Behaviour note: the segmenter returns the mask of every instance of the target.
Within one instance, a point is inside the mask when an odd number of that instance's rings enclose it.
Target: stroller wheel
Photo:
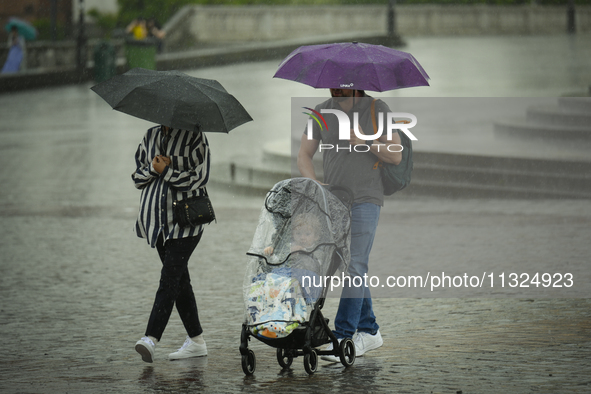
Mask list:
[[[310,353],[306,353],[304,356],[304,367],[307,373],[310,375],[314,374],[316,372],[318,364],[318,356],[315,350],[311,350]]]
[[[290,367],[293,361],[293,355],[286,349],[277,348],[277,360],[280,366],[285,369]]]
[[[340,349],[339,357],[341,362],[345,367],[349,367],[353,365],[355,361],[356,354],[355,345],[353,341],[349,338],[345,338],[340,342],[339,351]]]
[[[242,355],[242,366],[243,372],[247,375],[252,375],[254,372],[256,368],[256,358],[254,353],[252,350],[248,350],[248,354],[244,355]]]

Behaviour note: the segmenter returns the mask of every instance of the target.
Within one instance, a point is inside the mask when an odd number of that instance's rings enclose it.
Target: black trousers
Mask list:
[[[197,306],[190,280],[188,268],[188,260],[202,237],[202,232],[197,236],[193,237],[169,240],[164,244],[162,234],[158,239],[156,247],[163,265],[161,272],[160,282],[146,330],[146,336],[152,336],[160,340],[168,322],[175,304],[180,317],[189,337],[200,335],[203,331],[199,320]]]

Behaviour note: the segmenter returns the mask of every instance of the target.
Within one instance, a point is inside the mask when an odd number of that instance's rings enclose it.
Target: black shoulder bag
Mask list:
[[[173,201],[173,221],[181,227],[193,227],[204,224],[208,224],[215,220],[216,220],[215,214],[210,200],[207,194],[207,190],[205,190],[205,196],[195,196],[182,200],[177,200]]]

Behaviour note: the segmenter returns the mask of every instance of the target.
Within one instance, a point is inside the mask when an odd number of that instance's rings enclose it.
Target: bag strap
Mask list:
[[[374,130],[374,134],[378,133],[377,132],[377,126],[375,114],[375,103],[377,100],[378,99],[374,99],[371,104],[371,114],[372,122]]]
[[[374,131],[374,134],[378,133],[377,132],[377,126],[375,114],[375,103],[378,99],[374,99],[371,104],[371,114]],[[383,167],[383,162],[379,160],[374,164],[373,169],[377,169],[379,167]],[[402,123],[407,124],[411,122],[407,120],[400,120],[402,121],[397,121],[394,123]]]
[[[375,112],[375,103],[377,100],[378,99],[374,99],[371,104],[371,115],[374,132],[375,135],[377,132],[377,126]],[[374,170],[377,169],[382,166],[382,162],[379,160],[374,164],[373,168]]]

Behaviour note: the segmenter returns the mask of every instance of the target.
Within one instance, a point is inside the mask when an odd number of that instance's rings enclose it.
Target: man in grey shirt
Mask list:
[[[297,162],[300,173],[305,177],[317,180],[312,161],[314,154],[321,148],[323,156],[324,183],[348,187],[353,191],[354,201],[351,211],[351,261],[349,267],[351,278],[364,276],[368,271],[369,256],[373,242],[383,201],[383,186],[378,162],[399,164],[402,158],[400,151],[400,136],[394,132],[390,141],[385,133],[377,140],[364,140],[359,138],[351,127],[349,139],[339,140],[339,123],[336,114],[324,113],[325,125],[313,124],[311,140],[306,131],[302,137]],[[357,356],[361,356],[366,352],[382,346],[383,342],[373,310],[370,291],[368,287],[345,286],[343,290],[335,322],[335,336],[339,339],[352,337],[355,343]],[[330,89],[332,98],[318,105],[315,109],[318,113],[323,109],[339,110],[346,114],[353,128],[355,112],[359,117],[359,132],[367,135],[375,133],[371,107],[375,105],[375,114],[382,113],[384,117],[390,110],[384,101],[372,99],[362,91],[349,89]],[[335,356],[322,356],[326,360],[336,362],[340,360]]]

